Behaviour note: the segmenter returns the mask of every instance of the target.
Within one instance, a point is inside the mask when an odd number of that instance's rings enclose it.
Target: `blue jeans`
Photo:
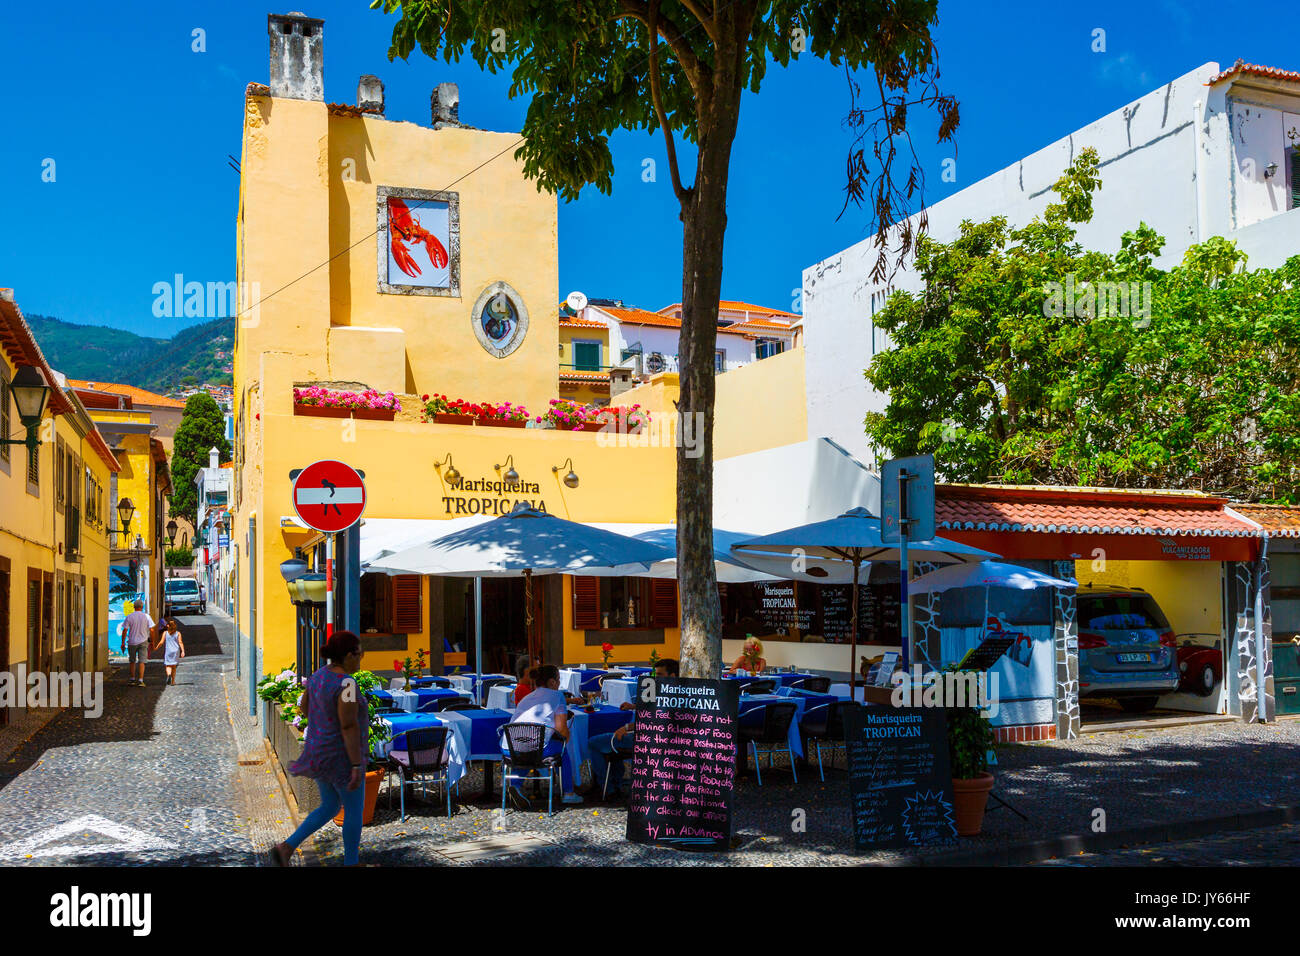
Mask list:
[[[573,793],[574,783],[568,760],[561,760],[560,775],[563,793]],[[562,755],[566,742],[558,737],[552,737],[543,750],[543,757],[557,757]],[[508,757],[509,752],[503,741],[501,748],[502,754]],[[517,781],[513,786],[518,787]]]
[[[296,831],[284,842],[292,849],[297,849],[301,842],[333,819],[342,804],[345,812],[343,828],[344,852],[344,865],[358,864],[359,846],[364,808],[365,779],[355,790],[341,789],[324,780],[316,780],[320,793],[320,805],[304,819]]]
[[[593,786],[599,790],[604,786],[607,769],[609,773],[609,792],[621,791],[623,776],[623,761],[611,762],[608,758],[612,753],[631,754],[634,732],[630,731],[616,744],[613,733],[603,734],[590,738],[589,742],[590,760]]]

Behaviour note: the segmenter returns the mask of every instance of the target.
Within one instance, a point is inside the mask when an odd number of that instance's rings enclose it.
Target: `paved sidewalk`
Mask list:
[[[17,749],[0,777],[0,865],[236,865],[254,862],[253,849],[247,833],[245,800],[237,785],[237,755],[222,679],[222,667],[229,659],[214,617],[181,617],[188,657],[179,666],[176,686],[165,686],[161,661],[148,663],[145,688],[126,684],[124,667],[115,668],[105,682],[103,716],[87,720],[79,709],[62,712]]]

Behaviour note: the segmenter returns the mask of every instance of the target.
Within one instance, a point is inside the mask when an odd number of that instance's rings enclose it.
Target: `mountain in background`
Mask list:
[[[144,337],[128,331],[101,326],[81,325],[42,315],[26,315],[27,320],[42,351],[52,367],[73,379],[126,383],[164,394],[184,386],[232,384],[232,376],[223,370],[231,365],[236,321],[232,318],[217,319],[183,329],[170,339]]]

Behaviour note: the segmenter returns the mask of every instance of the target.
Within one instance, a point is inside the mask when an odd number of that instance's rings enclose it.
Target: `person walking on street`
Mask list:
[[[308,727],[303,754],[287,768],[291,774],[315,779],[320,792],[320,803],[289,838],[271,848],[271,858],[278,866],[286,866],[299,845],[309,836],[330,821],[343,805],[344,865],[357,865],[364,804],[365,743],[368,737],[369,715],[365,700],[352,676],[361,666],[361,644],[357,635],[349,631],[338,631],[331,636],[321,651],[327,663],[307,678],[301,708],[307,715]]]
[[[176,619],[172,617],[166,619],[167,629],[159,634],[159,640],[154,646],[154,651],[161,645],[165,645],[164,652],[164,663],[169,684],[174,685],[177,669],[180,659],[185,657],[185,650],[181,633],[178,629]]]
[[[128,684],[144,686],[144,675],[149,643],[156,630],[155,622],[142,606],[138,606],[135,610],[126,616],[120,630],[120,635],[123,639],[122,650],[128,654],[129,676]]]
[[[206,614],[206,587],[204,583],[200,582],[199,586],[200,606],[200,613],[204,615]]]

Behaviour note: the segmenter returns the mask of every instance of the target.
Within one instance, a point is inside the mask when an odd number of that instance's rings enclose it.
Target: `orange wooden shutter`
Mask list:
[[[672,579],[651,579],[650,626],[658,628],[676,628],[678,623],[677,583]]]
[[[421,594],[422,577],[418,575],[396,575],[392,580],[393,605],[392,616],[393,631],[397,633],[419,633],[422,629]]]
[[[578,629],[595,629],[600,628],[599,583],[597,578],[588,576],[575,576],[571,578],[573,599],[573,628]]]

